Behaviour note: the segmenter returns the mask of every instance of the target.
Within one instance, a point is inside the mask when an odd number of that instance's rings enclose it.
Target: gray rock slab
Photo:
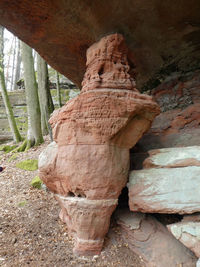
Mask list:
[[[145,159],[143,163],[143,167],[145,168],[158,167],[179,167],[196,166],[200,166],[200,146],[192,146],[188,147],[179,147],[169,148],[157,149],[148,151],[149,155],[149,157]]]
[[[173,224],[167,226],[169,230],[175,237],[176,238],[188,248],[199,258],[200,256],[200,222],[195,222],[190,221],[186,222],[182,222]]]
[[[153,168],[140,170],[131,172],[129,178],[128,188],[129,192],[129,206],[132,211],[138,211],[152,213],[170,213],[189,214],[200,211],[200,167],[192,166],[194,167],[174,168]]]

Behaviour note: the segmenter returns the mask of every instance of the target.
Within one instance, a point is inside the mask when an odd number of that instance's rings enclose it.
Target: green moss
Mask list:
[[[40,176],[35,176],[32,180],[30,184],[32,187],[36,188],[41,189],[42,187],[43,182],[42,181],[39,177]]]
[[[20,207],[24,207],[27,203],[26,199],[25,201],[22,201],[18,203],[19,208]]]
[[[38,169],[38,160],[34,159],[28,159],[17,163],[16,166],[16,167],[21,169],[30,171],[34,171]]]
[[[51,93],[52,98],[53,97],[57,96],[57,90],[55,89],[51,89],[50,91]]]
[[[0,147],[0,151],[5,151],[3,152],[8,153],[15,149],[17,146],[18,145],[3,145],[1,146]]]
[[[17,125],[19,130],[21,131],[19,132],[25,133],[27,132],[28,126],[28,121],[26,116],[23,117],[22,115],[21,117],[17,117],[16,120]]]
[[[13,154],[8,160],[9,164],[12,160],[13,161],[18,157],[17,154]]]

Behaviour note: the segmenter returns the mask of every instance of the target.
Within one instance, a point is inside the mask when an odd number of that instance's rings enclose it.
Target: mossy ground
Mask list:
[[[18,203],[19,208],[20,207],[24,207],[27,203],[26,199],[25,201],[22,201]]]
[[[16,153],[14,154],[8,159],[8,163],[9,163],[17,159],[18,155]]]
[[[39,189],[43,188],[42,187],[43,182],[42,181],[39,176],[35,176],[32,180],[30,184],[32,187]]]
[[[0,147],[0,151],[2,151],[6,153],[8,153],[15,149],[17,146],[18,145],[1,145]]]
[[[16,167],[21,169],[30,171],[34,171],[38,169],[38,160],[34,159],[28,159],[17,163],[16,166]]]

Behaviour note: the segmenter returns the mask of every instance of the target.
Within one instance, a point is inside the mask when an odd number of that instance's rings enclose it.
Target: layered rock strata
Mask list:
[[[128,243],[130,249],[137,254],[143,259],[145,266],[150,267],[166,267],[173,266],[196,267],[196,258],[193,253],[171,235],[168,231],[166,227],[159,222],[152,216],[141,213],[134,213],[127,210],[118,210],[116,215],[117,223],[120,227],[122,231],[124,240]]]
[[[150,130],[143,137],[139,142],[141,151],[146,151],[153,149],[167,147],[182,147],[199,145],[200,125],[200,71],[198,68],[197,70],[184,73],[178,72],[172,73],[162,81],[161,79],[161,84],[149,92],[159,104],[162,112],[154,121]]]
[[[68,229],[75,239],[74,253],[81,255],[87,255],[100,253],[105,235],[109,227],[110,217],[117,204],[119,194],[126,183],[129,169],[129,150],[149,128],[154,118],[159,112],[159,108],[150,96],[140,94],[135,87],[135,83],[129,72],[130,68],[128,64],[127,49],[122,35],[114,34],[103,38],[88,49],[87,54],[87,69],[82,83],[83,87],[80,95],[66,103],[62,108],[54,112],[50,120],[53,131],[55,143],[51,144],[40,156],[39,161],[40,176],[50,190],[55,193],[61,207],[60,218],[67,223]]]
[[[191,214],[200,210],[200,200],[199,196],[200,178],[200,149],[197,145],[193,147],[171,148],[155,150],[149,152],[150,156],[143,162],[144,169],[131,172],[128,186],[129,188],[129,205],[131,210],[153,213],[168,213]]]

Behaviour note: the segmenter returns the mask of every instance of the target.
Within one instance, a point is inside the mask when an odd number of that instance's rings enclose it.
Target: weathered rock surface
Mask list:
[[[183,220],[182,222],[171,224],[167,226],[169,230],[175,237],[176,238],[188,248],[199,258],[200,258],[200,218],[199,216],[199,220],[193,221],[194,217],[193,219],[192,215],[189,222],[189,217],[191,216],[188,216],[186,221]]]
[[[192,166],[200,166],[200,147],[198,146],[192,146],[190,147],[186,147],[168,148],[148,151],[149,155],[149,157],[144,160],[143,165],[144,168],[154,168],[152,167],[167,168],[183,167]]]
[[[184,147],[156,149],[148,151],[148,157],[143,162],[143,167],[144,169],[131,172],[128,185],[129,189],[129,203],[131,210],[147,212],[172,213],[189,214],[200,211],[199,205],[200,205],[199,193],[200,179],[200,146],[192,146],[190,147]]]
[[[18,1],[14,0],[0,0],[0,24],[6,27],[14,33],[21,39],[37,50],[47,61],[51,65],[70,79],[80,86],[85,71],[86,49],[102,37],[114,32],[122,33],[126,38],[130,50],[134,55],[129,54],[129,59],[131,63],[131,69],[137,73],[137,83],[139,87],[143,86],[147,80],[153,81],[168,75],[171,71],[176,70],[185,71],[198,68],[200,60],[199,38],[200,10],[200,4],[199,0],[182,0],[181,4],[177,1],[144,0],[143,2],[126,0],[112,0],[108,1],[102,0],[84,1],[80,0],[57,1],[43,0],[36,1],[22,0]]]
[[[150,215],[146,215],[141,213],[133,213],[127,210],[121,210],[116,214],[117,222],[121,228],[123,233],[123,237],[128,244],[131,250],[132,250],[140,256],[141,256],[144,262],[147,267],[167,267],[171,266],[196,267],[196,257],[184,246],[173,237],[167,230],[168,229]]]
[[[200,209],[200,200],[199,196],[200,178],[200,167],[190,166],[191,167],[177,168],[153,168],[135,171],[132,171],[129,178],[128,189],[129,187],[129,206],[132,211],[139,211],[153,213],[175,213],[184,214],[198,212]]]
[[[200,133],[200,70],[185,73],[177,72],[169,75],[166,79],[162,80],[161,84],[153,89],[150,93],[159,104],[162,112],[154,121],[150,130],[143,137],[139,142],[141,152],[142,151],[147,151],[151,149],[167,147],[180,147],[199,145],[200,141],[199,137]]]
[[[39,161],[40,176],[46,185],[54,192],[62,208],[60,218],[67,223],[68,229],[76,238],[74,252],[81,255],[100,253],[104,236],[108,229],[111,215],[116,206],[119,194],[126,183],[129,169],[129,150],[149,128],[153,119],[159,112],[159,108],[150,96],[140,94],[135,88],[135,83],[129,72],[127,57],[128,52],[122,35],[114,34],[101,39],[87,50],[87,70],[83,82],[83,88],[80,94],[69,102],[59,110],[54,112],[50,120],[56,144],[51,144],[41,155]]]

